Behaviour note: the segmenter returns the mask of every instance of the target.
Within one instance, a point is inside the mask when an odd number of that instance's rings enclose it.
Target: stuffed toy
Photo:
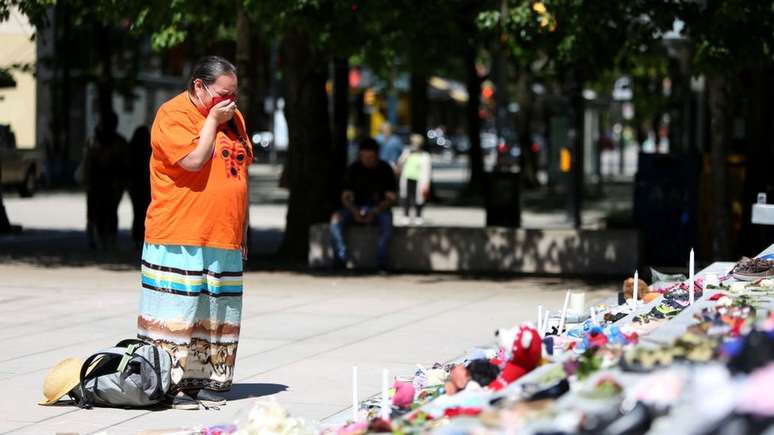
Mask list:
[[[449,379],[445,385],[445,394],[449,395],[453,395],[460,391],[464,390],[472,385],[474,389],[479,389],[490,384],[498,376],[500,369],[488,360],[484,359],[475,359],[464,365],[460,364],[453,367],[450,373]]]
[[[626,299],[633,299],[634,282],[634,278],[627,278],[623,284],[623,292]],[[642,299],[644,295],[648,293],[649,291],[647,283],[643,279],[638,279],[638,299]]]
[[[399,408],[409,408],[412,404],[414,400],[415,394],[415,386],[411,383],[396,381],[394,385],[395,391],[393,398],[393,405]]]
[[[452,368],[448,379],[444,387],[445,394],[449,395],[453,395],[462,390],[464,390],[471,378],[470,374],[464,364],[458,364]]]
[[[498,391],[534,369],[540,364],[542,357],[542,341],[536,329],[527,322],[520,326],[505,330],[498,330],[497,334],[501,348],[507,353],[510,349],[510,357],[505,361],[496,359],[491,361],[494,365],[499,363],[502,370],[497,378],[487,386],[493,390]]]

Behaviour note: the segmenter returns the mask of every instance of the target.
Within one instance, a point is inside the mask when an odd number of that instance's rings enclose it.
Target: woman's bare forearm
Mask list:
[[[213,154],[215,139],[217,132],[218,125],[216,120],[211,117],[207,117],[199,133],[199,139],[197,145],[194,150],[179,161],[178,164],[186,170],[191,171],[199,171],[211,158]]]

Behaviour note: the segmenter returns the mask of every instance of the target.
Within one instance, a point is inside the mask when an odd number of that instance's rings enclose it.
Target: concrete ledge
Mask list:
[[[557,229],[537,230],[531,229],[447,227],[396,227],[390,248],[391,267],[398,271],[419,272],[465,272],[488,273],[499,272],[592,275],[616,275],[632,273],[637,264],[639,255],[639,238],[636,230],[587,230]],[[346,235],[350,257],[358,268],[374,268],[376,264],[376,251],[378,231],[375,227],[351,226]],[[332,266],[333,258],[328,224],[317,224],[310,229],[309,265],[313,268],[323,268]]]

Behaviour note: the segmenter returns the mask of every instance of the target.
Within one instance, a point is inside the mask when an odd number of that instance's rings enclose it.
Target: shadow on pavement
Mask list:
[[[129,231],[123,230],[118,233],[118,248],[111,251],[94,249],[88,246],[85,230],[41,229],[25,229],[19,233],[0,234],[0,264],[20,263],[44,267],[88,267],[95,266],[103,269],[120,271],[139,270],[140,265],[141,251],[135,248]],[[282,239],[282,231],[277,229],[253,229],[250,259],[245,266],[245,271],[268,270],[283,270],[283,265],[278,262],[273,254]]]
[[[236,383],[238,384],[233,384],[231,390],[225,393],[224,396],[227,400],[231,401],[273,395],[288,390],[288,385],[269,383]]]

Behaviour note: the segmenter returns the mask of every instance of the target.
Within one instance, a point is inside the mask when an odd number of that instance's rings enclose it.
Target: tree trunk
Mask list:
[[[522,184],[531,187],[537,187],[537,153],[532,152],[531,147],[532,139],[531,134],[531,130],[533,107],[530,89],[530,75],[529,68],[522,68],[517,83],[517,101],[519,106],[517,131],[519,136],[519,143],[522,153]]]
[[[582,213],[584,174],[583,156],[584,134],[584,102],[582,94],[583,77],[577,70],[572,72],[568,85],[567,94],[570,100],[569,111],[569,121],[570,125],[569,136],[569,143],[571,147],[571,159],[569,216],[573,223],[574,228],[578,229],[582,227]]]
[[[97,53],[99,62],[97,82],[99,111],[102,123],[106,119],[109,114],[113,112],[113,92],[112,61],[112,56],[111,25],[97,22],[94,26],[96,33]]]
[[[428,85],[427,76],[424,72],[416,71],[412,71],[410,79],[410,92],[411,114],[411,129],[412,133],[416,133],[426,137],[427,131],[428,95]]]
[[[464,57],[466,76],[466,87],[468,95],[468,101],[466,107],[467,128],[468,138],[470,144],[469,153],[470,177],[468,186],[468,190],[471,194],[476,193],[483,193],[484,178],[484,167],[480,136],[481,130],[480,105],[481,85],[481,81],[476,69],[476,47],[471,44],[465,50],[465,57]]]
[[[333,133],[334,143],[334,158],[333,163],[334,173],[339,174],[343,174],[347,167],[348,145],[347,133],[349,114],[349,67],[348,60],[344,58],[336,58],[334,61],[334,77],[333,90],[334,94],[333,109],[334,129]],[[341,179],[337,179],[335,196],[332,200],[337,201],[341,187]]]
[[[761,252],[774,240],[774,226],[751,224],[752,204],[757,201],[757,194],[761,192],[767,192],[769,204],[774,196],[774,180],[768,167],[774,158],[771,147],[773,130],[771,122],[774,118],[774,108],[772,104],[772,97],[774,87],[769,79],[774,73],[774,67],[755,67],[751,72],[752,78],[751,92],[749,94],[750,106],[757,109],[750,112],[749,121],[750,142],[746,154],[745,176],[742,203],[743,209],[739,251],[734,253],[735,257]]]
[[[62,72],[61,91],[57,92],[57,84],[56,80],[52,81],[51,86],[55,88],[51,95],[59,95],[57,111],[54,115],[58,123],[58,131],[61,131],[62,163],[70,159],[71,151],[70,147],[71,137],[70,107],[71,101],[71,62],[69,54],[64,56],[57,56],[56,63],[62,62],[58,65]],[[56,7],[56,12],[60,12],[61,25],[62,31],[57,39],[55,36],[57,52],[62,52],[69,53],[73,45],[70,39],[71,25],[71,17],[69,7],[65,1]]]
[[[11,232],[12,228],[7,215],[6,210],[4,206],[2,193],[2,189],[0,189],[0,234]],[[2,176],[1,171],[1,166],[0,169],[0,177]]]
[[[279,253],[291,262],[307,262],[310,226],[315,223],[328,221],[334,206],[330,199],[334,190],[333,175],[333,150],[325,88],[328,62],[312,51],[307,34],[295,30],[287,35],[282,44],[283,64],[287,88],[285,112],[288,124],[289,146],[285,170],[289,186],[289,196],[284,239]]]
[[[729,259],[730,216],[729,211],[729,202],[727,184],[727,147],[729,136],[727,109],[728,103],[726,78],[717,74],[712,74],[707,77],[709,100],[711,139],[710,137],[712,177],[712,239],[711,243],[713,258],[716,262]]]
[[[239,109],[242,113],[245,119],[249,133],[254,121],[255,91],[255,68],[253,68],[252,55],[252,34],[249,19],[244,9],[243,1],[236,0],[236,9],[237,13],[236,22],[236,42],[235,59],[239,77],[239,86],[238,97]]]

